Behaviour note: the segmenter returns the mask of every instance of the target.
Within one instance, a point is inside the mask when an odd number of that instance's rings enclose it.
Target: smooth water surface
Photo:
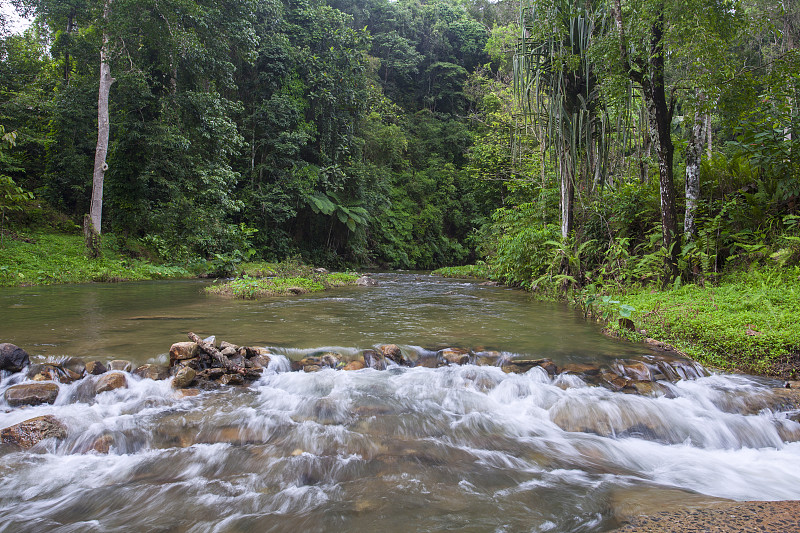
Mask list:
[[[21,289],[4,292],[1,336],[39,354],[150,360],[192,330],[241,344],[265,344],[277,352],[262,378],[248,388],[230,387],[182,398],[168,382],[129,377],[129,388],[92,395],[81,382],[62,386],[56,404],[13,410],[0,403],[0,428],[43,414],[54,414],[69,426],[69,437],[60,443],[46,442],[27,452],[0,447],[0,531],[178,531],[182,532],[341,531],[473,531],[597,532],[613,530],[627,513],[660,510],[730,499],[800,499],[800,424],[769,409],[771,393],[763,381],[741,376],[714,375],[667,385],[669,394],[651,397],[625,394],[590,386],[571,374],[550,377],[539,367],[522,374],[505,374],[500,367],[464,365],[433,369],[392,367],[387,370],[288,372],[289,360],[314,349],[334,346],[346,354],[387,342],[433,349],[444,345],[502,350],[513,355],[549,357],[561,365],[571,361],[600,362],[648,355],[645,347],[612,341],[563,306],[533,302],[520,292],[417,275],[385,274],[377,287],[344,289],[299,298],[241,302],[203,295],[203,283],[189,282]],[[1,382],[0,392],[22,378],[18,374]],[[108,453],[96,452],[97,442],[107,443]]]
[[[187,340],[186,333],[192,330],[202,336],[211,335],[239,345],[255,345],[305,350],[328,346],[356,350],[388,343],[436,348],[452,346],[470,349],[494,349],[536,357],[582,361],[639,354],[648,351],[604,338],[596,325],[590,324],[564,305],[532,300],[528,294],[516,290],[482,286],[474,282],[457,282],[427,275],[401,274],[378,274],[379,286],[340,288],[317,294],[250,301],[235,300],[204,293],[208,282],[188,281],[31,287],[0,290],[0,339],[22,346],[32,354],[108,359],[123,358],[141,364],[167,352],[173,342]]]

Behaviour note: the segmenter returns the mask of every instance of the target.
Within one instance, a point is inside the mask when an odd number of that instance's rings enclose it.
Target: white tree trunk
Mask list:
[[[696,228],[695,217],[700,195],[700,182],[699,171],[703,147],[703,137],[704,121],[702,116],[696,112],[690,133],[686,154],[686,182],[685,191],[686,203],[684,223],[684,233],[686,242],[690,242],[694,240],[696,236]]]
[[[111,86],[115,80],[111,75],[109,60],[109,40],[108,33],[104,30],[103,37],[103,43],[100,53],[100,72],[98,102],[98,135],[93,172],[92,191],[89,217],[84,222],[84,231],[87,247],[91,255],[99,255],[99,239],[101,232],[104,174],[108,167],[106,160],[108,146],[110,125],[109,120],[109,94]],[[104,20],[108,19],[110,8],[110,0],[107,0],[104,10]]]

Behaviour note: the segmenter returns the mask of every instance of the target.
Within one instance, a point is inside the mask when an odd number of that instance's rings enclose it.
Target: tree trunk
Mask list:
[[[560,193],[561,221],[561,234],[563,239],[567,239],[573,228],[574,194],[574,180],[571,172],[565,167],[568,165],[563,165],[561,174]]]
[[[703,148],[704,122],[703,117],[698,111],[695,116],[690,132],[686,154],[686,184],[685,188],[686,202],[684,225],[684,238],[687,243],[694,241],[696,234],[696,228],[695,217],[700,195],[700,184],[699,171]]]
[[[659,169],[660,204],[662,228],[662,244],[667,253],[665,265],[669,280],[674,279],[678,274],[677,266],[678,246],[673,246],[678,236],[678,228],[676,210],[676,195],[674,186],[672,165],[674,153],[674,146],[671,139],[671,113],[667,104],[665,96],[662,71],[660,75],[654,73],[651,79],[644,84],[645,99],[647,107],[651,138],[657,154]]]
[[[110,89],[115,80],[111,75],[109,60],[109,40],[108,33],[104,30],[103,37],[103,43],[100,53],[100,74],[98,100],[98,134],[93,173],[90,213],[84,220],[84,234],[89,255],[93,257],[100,256],[100,244],[104,175],[108,167],[106,160],[110,128],[108,103]],[[108,20],[111,0],[107,0],[104,10],[104,20]]]

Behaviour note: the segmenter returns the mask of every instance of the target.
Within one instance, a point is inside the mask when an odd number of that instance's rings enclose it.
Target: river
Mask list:
[[[519,291],[417,274],[377,274],[378,286],[345,288],[291,298],[239,301],[205,294],[206,282],[166,282],[17,288],[0,291],[0,341],[21,345],[37,360],[56,360],[65,355],[102,360],[127,359],[136,363],[166,363],[168,347],[191,331],[239,344],[266,346],[275,354],[264,376],[247,388],[230,386],[189,397],[178,396],[169,382],[129,377],[129,388],[87,396],[80,383],[62,384],[56,404],[14,409],[0,402],[0,429],[38,415],[53,414],[69,427],[67,438],[25,451],[0,447],[0,531],[178,531],[185,532],[306,531],[475,531],[596,532],[613,530],[626,513],[680,508],[695,501],[800,499],[800,426],[790,415],[769,409],[772,381],[747,376],[715,374],[664,384],[666,394],[634,395],[589,385],[576,375],[549,375],[539,367],[522,374],[506,373],[498,366],[391,367],[387,370],[289,372],[289,361],[323,349],[351,357],[381,344],[394,343],[416,354],[447,347],[499,351],[512,358],[550,358],[560,367],[569,364],[609,365],[621,360],[648,360],[661,355],[644,346],[611,340],[573,310],[560,304],[538,302]],[[91,450],[98,438],[110,443],[107,454]],[[22,378],[4,375],[0,393]]]

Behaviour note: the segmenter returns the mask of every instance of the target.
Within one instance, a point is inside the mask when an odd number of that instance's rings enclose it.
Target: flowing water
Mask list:
[[[169,382],[129,377],[129,387],[95,395],[86,393],[86,380],[62,385],[56,404],[13,409],[0,402],[0,429],[42,414],[53,414],[70,428],[64,441],[45,441],[29,451],[0,447],[0,531],[530,531],[609,531],[627,512],[668,509],[720,500],[800,500],[800,425],[791,419],[797,412],[775,412],[770,381],[743,376],[713,375],[676,381],[654,396],[624,394],[588,384],[575,375],[550,376],[539,367],[522,374],[506,373],[496,365],[349,371],[289,372],[289,361],[320,350],[334,350],[346,357],[388,342],[420,354],[446,346],[503,351],[507,357],[550,358],[560,367],[569,363],[612,365],[616,360],[646,360],[658,356],[642,346],[610,340],[565,306],[532,301],[522,292],[413,274],[382,274],[376,287],[345,288],[296,298],[241,302],[205,295],[202,282],[170,282],[11,289],[0,293],[0,341],[15,342],[40,359],[69,355],[102,360],[125,358],[137,363],[166,362],[168,347],[191,331],[243,345],[268,346],[275,355],[263,377],[249,387],[226,387],[189,397],[178,395]],[[0,393],[24,377],[4,375]]]

